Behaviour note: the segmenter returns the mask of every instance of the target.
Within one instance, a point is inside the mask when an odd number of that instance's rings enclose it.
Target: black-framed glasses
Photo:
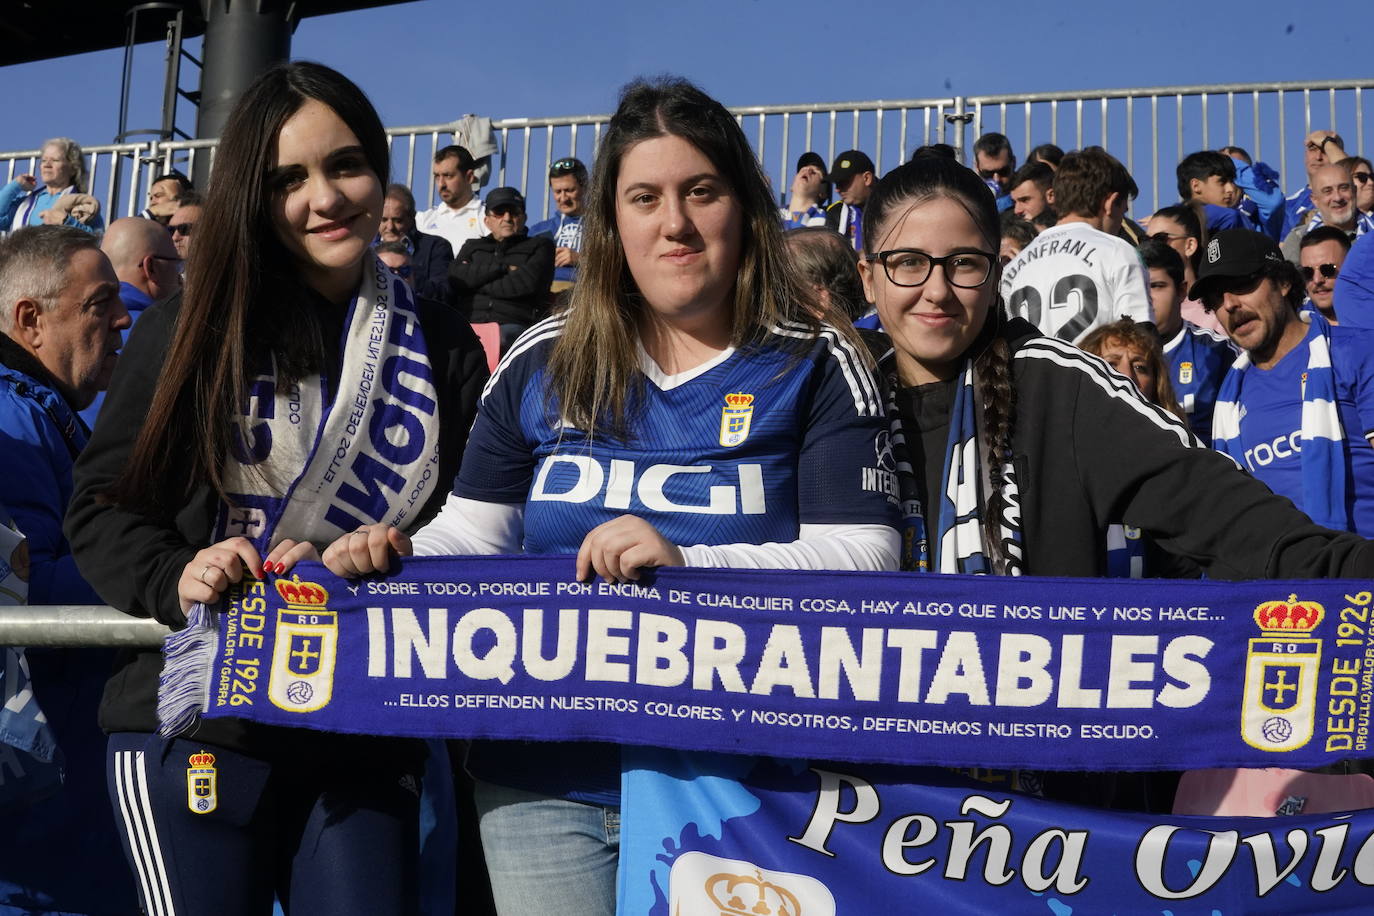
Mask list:
[[[1185,235],[1173,235],[1164,230],[1149,234],[1149,238],[1167,244],[1172,241],[1180,241],[1188,239],[1191,236]]]
[[[984,284],[990,276],[996,256],[988,252],[970,251],[955,252],[942,257],[937,257],[916,249],[889,249],[872,255],[868,260],[880,262],[888,278],[894,285],[906,287],[920,286],[927,281],[935,265],[940,265],[944,271],[947,282],[958,288],[976,288]]]
[[[1367,183],[1374,179],[1374,173],[1367,171],[1352,171],[1351,175],[1352,179],[1361,184]]]
[[[518,216],[524,213],[523,208],[510,205],[501,205],[496,207],[487,209],[487,212],[498,217],[508,215]]]
[[[182,235],[189,236],[192,232],[195,223],[181,223],[179,224],[169,224],[167,228],[170,233],[174,236]]]
[[[1315,276],[1318,272],[1324,278],[1328,280],[1336,278],[1340,269],[1339,265],[1329,263],[1325,263],[1316,266],[1315,268],[1311,266],[1303,266],[1299,268],[1305,282],[1310,284],[1314,279]]]

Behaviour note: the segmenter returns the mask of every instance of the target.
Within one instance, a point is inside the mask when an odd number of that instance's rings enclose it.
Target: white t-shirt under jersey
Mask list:
[[[1148,290],[1148,274],[1136,249],[1129,242],[1098,230],[1080,221],[1056,226],[1042,232],[1003,269],[1001,290],[1011,314],[1025,318],[1047,335],[1075,343],[1095,328],[1127,316],[1143,323],[1153,319]]]

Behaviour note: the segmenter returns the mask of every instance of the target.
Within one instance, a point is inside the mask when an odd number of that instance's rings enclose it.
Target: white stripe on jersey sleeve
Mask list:
[[[780,336],[803,340],[820,338],[824,340],[840,368],[853,396],[858,416],[880,416],[884,410],[875,380],[855,346],[836,330],[833,326],[822,323],[819,335],[806,326],[798,323],[789,322],[772,328],[772,332]]]
[[[542,341],[559,336],[566,321],[566,314],[547,318],[533,325],[520,336],[501,359],[483,389],[479,402],[484,401],[493,389],[503,371],[520,355]]]
[[[1146,401],[1132,382],[1117,374],[1102,360],[1066,342],[1046,337],[1038,337],[1030,340],[1013,355],[1016,360],[1042,359],[1063,367],[1081,372],[1112,399],[1128,407],[1162,430],[1174,434],[1185,447],[1206,447],[1191,434],[1183,422],[1168,412]]]

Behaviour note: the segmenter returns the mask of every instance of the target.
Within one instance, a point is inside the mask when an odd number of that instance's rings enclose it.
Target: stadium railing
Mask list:
[[[1279,170],[1289,193],[1304,185],[1303,137],[1314,128],[1333,128],[1345,138],[1347,151],[1368,153],[1366,115],[1374,79],[1204,85],[736,107],[731,109],[753,145],[780,199],[786,196],[798,155],[812,149],[831,162],[839,151],[855,147],[870,154],[880,174],[906,159],[917,145],[946,142],[964,154],[976,137],[991,129],[1008,135],[1021,158],[1034,145],[1050,141],[1068,149],[1099,143],[1123,160],[1141,188],[1137,212],[1176,200],[1173,166],[1190,150],[1236,144]],[[552,161],[573,155],[590,164],[609,115],[493,120],[499,149],[487,187],[510,184],[526,193],[532,222],[547,215],[553,205],[544,178]],[[109,218],[138,213],[152,179],[171,166],[189,174],[199,157],[214,155],[215,140],[194,140],[85,147],[95,193]],[[435,201],[430,165],[434,151],[452,142],[454,122],[391,128],[393,178],[412,187],[422,208]],[[37,169],[38,149],[0,153],[5,179]]]

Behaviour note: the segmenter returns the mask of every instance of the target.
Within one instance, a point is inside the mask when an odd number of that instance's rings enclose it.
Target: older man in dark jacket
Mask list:
[[[554,273],[554,244],[548,237],[529,237],[526,227],[525,199],[516,188],[500,187],[491,191],[486,200],[485,223],[490,235],[466,242],[449,268],[449,278],[454,302],[473,323],[494,322],[500,326],[501,352],[505,352],[513,341],[547,311],[549,289]]]
[[[379,231],[380,242],[396,242],[406,245],[411,254],[411,285],[417,294],[441,301],[448,301],[447,271],[453,258],[452,246],[444,237],[420,232],[415,224],[416,208],[415,199],[408,188],[401,184],[389,184],[387,188]]]

